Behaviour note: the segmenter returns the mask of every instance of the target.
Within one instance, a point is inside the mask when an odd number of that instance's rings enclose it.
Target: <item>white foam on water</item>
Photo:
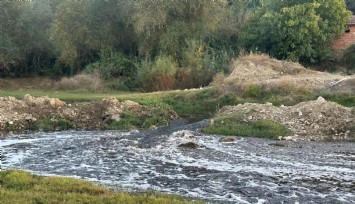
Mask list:
[[[183,195],[223,201],[229,201],[239,203],[249,203],[246,197],[230,190],[226,190],[224,186],[227,181],[223,178],[209,179],[207,175],[189,175],[182,170],[188,167],[195,169],[204,169],[212,172],[222,172],[229,175],[235,175],[239,180],[243,180],[243,187],[254,188],[259,188],[276,193],[281,184],[256,179],[252,176],[257,174],[267,177],[278,177],[280,182],[284,180],[290,182],[305,179],[323,179],[322,182],[329,182],[325,178],[336,179],[335,184],[339,181],[350,184],[355,181],[355,171],[350,162],[348,166],[328,166],[325,162],[294,160],[286,153],[293,149],[279,149],[280,155],[274,155],[269,152],[255,153],[244,147],[255,145],[243,138],[231,143],[219,143],[219,137],[209,136],[181,137],[182,131],[176,132],[162,140],[156,145],[149,148],[139,148],[139,139],[133,141],[128,137],[122,138],[132,133],[116,132],[96,132],[78,132],[44,133],[38,134],[39,138],[25,139],[7,139],[0,142],[0,147],[10,150],[12,144],[23,143],[45,145],[50,149],[54,142],[64,144],[67,140],[73,143],[69,147],[74,150],[79,147],[75,145],[79,140],[82,149],[81,153],[63,155],[56,161],[48,161],[47,166],[53,166],[58,174],[63,171],[70,170],[90,172],[82,176],[68,176],[75,178],[82,178],[97,183],[120,186],[129,189],[140,189],[144,190],[151,189],[172,193],[179,193]],[[157,180],[157,185],[150,183],[148,179],[153,179],[163,177],[169,180],[189,180],[204,179],[209,188],[191,187],[177,184],[173,187],[165,186],[164,182]],[[282,197],[296,199],[300,196],[310,196],[324,198],[329,195],[315,191],[306,186],[291,185],[292,189],[288,195]],[[7,169],[16,166],[21,166],[22,161],[30,156],[32,150],[6,154]],[[117,165],[126,165],[129,170],[128,174],[121,171],[122,175],[106,175],[112,168],[111,162],[118,162]],[[339,192],[334,192],[334,197],[341,202],[346,202],[355,197],[353,193]],[[325,154],[333,165],[339,162],[334,157],[353,159],[354,155],[332,154]],[[178,145],[187,142],[195,142],[203,147],[194,150],[190,150],[178,147]],[[103,141],[108,138],[115,138],[114,143],[100,143],[95,146],[91,143]],[[172,166],[171,172],[155,169],[168,164]],[[66,166],[55,167],[55,163],[59,161],[63,162],[68,161]],[[268,203],[268,198],[258,198],[257,203]],[[90,157],[90,161],[95,160],[92,164],[83,160]],[[89,171],[98,171],[98,177]],[[308,152],[314,159],[318,155]],[[77,163],[81,158],[72,157],[83,157],[82,163]],[[44,175],[58,175],[55,173],[47,173]],[[108,155],[114,161],[102,156]],[[208,151],[212,155],[203,155]],[[92,146],[85,147],[85,143]],[[178,192],[173,191],[177,188]]]

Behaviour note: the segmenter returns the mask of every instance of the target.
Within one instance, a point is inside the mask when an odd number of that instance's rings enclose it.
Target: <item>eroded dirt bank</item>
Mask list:
[[[128,115],[131,115],[137,118],[137,123],[141,122],[143,124],[146,120],[157,116],[153,116],[156,112],[163,113],[162,117],[167,117],[163,119],[167,122],[179,117],[177,115],[174,111],[168,109],[164,110],[160,107],[150,107],[142,105],[132,101],[119,101],[115,98],[109,98],[97,101],[72,105],[55,98],[42,97],[36,98],[26,94],[23,99],[19,100],[13,97],[0,97],[0,132],[4,133],[11,132],[22,132],[28,130],[35,130],[47,125],[53,126],[54,130],[72,129],[81,130],[105,129],[113,122],[119,122]],[[147,123],[144,125],[157,125],[148,123]]]
[[[221,109],[218,114],[219,116],[224,115],[230,115],[235,113],[244,114],[245,122],[249,122],[264,119],[269,119],[280,123],[290,130],[291,135],[279,139],[294,140],[310,140],[315,141],[328,140],[332,141],[339,140],[355,140],[355,113],[354,109],[345,107],[333,102],[329,102],[320,96],[318,99],[313,101],[303,102],[293,106],[283,106],[278,107],[274,106],[270,103],[262,104],[250,103],[240,104],[236,106],[226,106]]]

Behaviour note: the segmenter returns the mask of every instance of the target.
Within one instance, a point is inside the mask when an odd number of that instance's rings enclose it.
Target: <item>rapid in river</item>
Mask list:
[[[17,135],[12,136],[0,141],[0,146],[3,156],[2,169],[20,169],[43,175],[60,175],[80,178],[105,185],[116,190],[140,191],[149,189],[203,199],[209,202],[224,203],[355,203],[355,143],[335,142],[308,142],[278,141],[255,138],[243,138],[239,137],[233,142],[220,142],[221,136],[201,134],[199,130],[207,121],[191,124],[182,121],[175,121],[172,125],[154,130],[138,132],[98,131],[73,131],[46,133],[41,132]],[[199,148],[185,148],[178,145],[189,142],[194,142]],[[191,131],[195,131],[195,135],[187,134]]]

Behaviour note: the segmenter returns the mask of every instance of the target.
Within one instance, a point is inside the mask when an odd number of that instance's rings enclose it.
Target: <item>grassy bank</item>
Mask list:
[[[134,204],[138,203],[153,204],[173,204],[202,203],[202,201],[193,201],[178,196],[161,194],[153,192],[145,193],[136,193],[114,192],[103,187],[84,181],[70,178],[56,177],[45,177],[33,175],[22,171],[12,170],[10,171],[4,171],[0,172],[0,203],[24,204],[27,203],[111,203]]]
[[[285,126],[281,124],[271,120],[264,119],[251,122],[246,122],[247,115],[242,114],[238,113],[237,114],[227,115],[218,116],[213,119],[213,123],[202,129],[203,132],[211,134],[230,135],[246,136],[250,136],[268,138],[276,139],[280,136],[286,136],[289,132]]]
[[[180,116],[195,121],[212,117],[220,108],[226,105],[235,105],[248,102],[261,103],[270,102],[277,106],[282,104],[287,105],[294,105],[300,102],[314,100],[319,96],[323,96],[327,100],[332,101],[347,107],[355,107],[355,95],[349,94],[330,94],[324,93],[318,94],[307,91],[295,91],[265,90],[259,87],[250,87],[241,93],[224,93],[213,87],[210,87],[202,89],[180,90],[165,91],[148,93],[130,92],[113,92],[115,91],[89,93],[77,91],[58,91],[54,92],[50,90],[37,90],[33,89],[25,90],[0,90],[0,96],[12,96],[21,99],[26,93],[36,97],[45,96],[56,98],[71,103],[76,103],[99,100],[109,97],[115,97],[120,100],[131,100],[148,106],[163,105],[168,106],[174,110]]]

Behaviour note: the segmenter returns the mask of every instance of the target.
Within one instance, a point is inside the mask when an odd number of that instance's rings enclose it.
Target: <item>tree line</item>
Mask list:
[[[103,79],[114,82],[112,88],[127,89],[161,90],[176,88],[188,88],[202,86],[208,84],[216,73],[228,72],[230,60],[243,52],[263,52],[280,59],[286,59],[303,63],[317,63],[327,57],[331,51],[331,41],[343,32],[350,15],[346,7],[355,11],[354,0],[290,0],[286,1],[264,0],[188,0],[157,0],[153,1],[137,0],[75,1],[49,0],[47,1],[0,1],[0,75],[5,76],[29,76],[40,75],[57,77],[74,75],[80,73],[99,73]]]

